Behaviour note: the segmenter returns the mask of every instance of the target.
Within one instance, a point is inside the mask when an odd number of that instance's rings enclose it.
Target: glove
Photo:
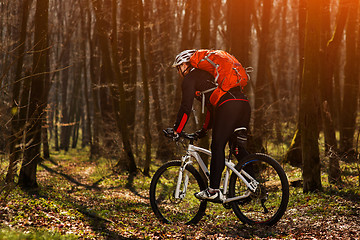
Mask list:
[[[206,130],[202,128],[202,129],[195,132],[195,136],[196,135],[198,139],[205,137],[207,134],[207,130]]]
[[[164,129],[163,131],[166,137],[174,139],[172,140],[174,141],[178,141],[180,137],[180,135],[179,134],[175,132],[173,128],[166,128],[168,129]]]

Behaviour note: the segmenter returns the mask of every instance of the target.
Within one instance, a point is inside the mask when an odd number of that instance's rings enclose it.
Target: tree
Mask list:
[[[150,115],[150,104],[148,76],[147,69],[147,65],[145,56],[144,23],[144,10],[142,0],[139,0],[138,4],[139,12],[140,30],[139,34],[140,54],[140,59],[142,70],[143,88],[144,98],[143,102],[144,106],[144,120],[145,150],[146,154],[145,155],[145,159],[144,174],[148,176],[150,171],[151,151],[151,139],[149,119]]]
[[[299,72],[298,77],[300,84],[299,83],[300,88],[299,91],[301,95],[301,84],[303,72],[304,56],[305,31],[306,19],[306,4],[307,4],[306,0],[299,0],[298,14],[298,23],[299,25],[298,30],[299,38],[298,36],[299,49],[298,47],[299,55]],[[299,120],[298,121],[295,132],[291,143],[285,157],[285,162],[287,162],[294,166],[300,167],[302,165],[302,161],[301,138],[301,130]]]
[[[227,10],[228,12],[227,17],[228,17],[227,21],[228,33],[229,45],[230,53],[234,55],[244,67],[250,66],[250,52],[251,46],[250,42],[251,38],[251,29],[252,25],[251,20],[251,14],[253,11],[253,6],[254,2],[250,0],[239,1],[237,0],[227,0]]]
[[[69,105],[67,100],[68,98],[68,90],[69,80],[70,68],[65,68],[61,73],[61,120],[62,126],[61,124],[60,141],[60,149],[68,151],[70,140],[70,128],[71,124],[69,118],[69,112],[68,107]],[[70,66],[71,53],[70,53],[72,41],[69,39],[66,41],[64,41],[63,56],[65,56],[61,59],[63,66]],[[68,28],[71,22],[70,20],[64,21],[65,17],[63,12],[59,17],[59,22],[64,28]],[[62,2],[62,7],[66,8],[66,2]],[[71,35],[71,31],[70,29],[68,35]]]
[[[11,131],[9,141],[9,150],[10,154],[9,161],[9,165],[6,177],[6,182],[11,183],[14,181],[14,175],[16,171],[16,166],[20,159],[21,154],[21,150],[19,146],[21,142],[22,138],[21,137],[23,132],[24,122],[23,120],[20,120],[20,109],[18,105],[20,101],[21,80],[22,70],[24,59],[25,48],[26,42],[25,44],[27,33],[27,24],[29,15],[29,11],[32,0],[23,0],[21,4],[22,13],[20,19],[20,24],[21,28],[20,35],[20,45],[17,53],[19,57],[17,62],[12,94],[12,112],[14,113],[11,120]]]
[[[39,32],[46,27],[39,22],[39,9],[45,3],[41,0],[0,1],[0,2],[0,106],[1,110],[0,143],[1,154],[9,150],[9,155],[0,155],[9,158],[7,181],[14,183],[17,171],[16,162],[20,162],[25,158],[22,175],[26,167],[41,160],[37,152],[40,134],[44,140],[42,149],[46,151],[46,133],[49,133],[50,153],[54,150],[51,143],[55,142],[55,150],[66,150],[83,137],[82,147],[90,143],[92,157],[111,157],[121,170],[137,171],[137,164],[144,168],[145,173],[151,168],[150,153],[155,153],[158,160],[168,160],[180,154],[175,145],[163,136],[162,129],[172,125],[181,99],[181,79],[171,65],[176,55],[182,50],[196,48],[224,49],[234,55],[244,67],[253,66],[258,75],[251,74],[251,80],[245,90],[253,110],[251,126],[252,132],[249,142],[249,151],[260,150],[281,154],[280,145],[291,141],[288,131],[296,133],[286,158],[293,165],[302,166],[303,157],[306,164],[304,171],[306,189],[312,190],[318,188],[319,155],[329,161],[328,169],[330,182],[341,181],[340,158],[354,152],[354,135],[358,134],[359,104],[359,0],[297,0],[293,1],[287,0],[173,0],[112,0],[48,1],[49,34],[42,34],[50,44],[44,44]],[[186,131],[198,130],[202,122],[199,105],[195,105],[200,121],[189,120]],[[316,149],[318,133],[324,131],[325,144],[320,142],[321,148]],[[203,138],[200,146],[208,146],[210,140]],[[49,119],[50,124],[48,129],[40,122]],[[253,148],[254,136],[259,146]],[[43,135],[37,131],[43,125]],[[47,21],[42,14],[43,24]],[[35,172],[34,167],[29,172]]]
[[[134,173],[137,171],[136,164],[130,140],[127,122],[125,104],[126,106],[124,84],[122,77],[121,79],[118,54],[116,50],[117,49],[116,30],[116,21],[113,21],[113,26],[114,32],[112,46],[112,50],[110,54],[110,46],[108,40],[107,33],[105,27],[109,25],[106,21],[103,14],[101,2],[98,0],[92,0],[92,1],[97,23],[96,22],[97,32],[98,36],[102,53],[103,62],[106,74],[111,83],[115,85],[110,87],[112,98],[113,111],[115,115],[115,119],[117,127],[121,134],[125,153],[129,172]],[[118,161],[117,167],[123,167],[121,161]]]
[[[317,1],[307,0],[307,11],[304,53],[304,63],[301,88],[299,115],[299,123],[301,131],[301,144],[303,164],[303,191],[306,192],[318,190],[321,190],[320,166],[320,162],[318,140],[319,133],[318,126],[319,116],[318,81],[319,71],[318,73],[319,65],[320,33],[320,27],[321,21],[319,13],[321,11],[321,7]]]
[[[171,159],[173,155],[173,151],[169,150],[175,146],[165,138],[163,134],[161,134],[165,126],[164,118],[168,110],[166,107],[171,104],[166,104],[166,98],[171,95],[172,90],[169,86],[173,86],[171,73],[173,69],[169,66],[162,66],[162,62],[167,63],[169,58],[174,58],[169,54],[165,54],[171,52],[171,45],[167,44],[170,40],[171,28],[171,15],[170,8],[171,2],[164,0],[159,0],[155,3],[159,8],[152,11],[144,11],[144,21],[145,41],[151,44],[146,44],[146,49],[148,69],[151,69],[148,72],[149,82],[152,98],[152,106],[154,119],[154,123],[156,130],[157,143],[156,158],[163,160]],[[158,28],[152,25],[152,19],[156,16],[160,21]],[[152,9],[151,2],[153,1],[145,1],[144,8],[147,9]],[[157,36],[161,34],[164,36],[159,39]],[[168,75],[165,78],[164,75]]]
[[[91,92],[93,99],[92,109],[93,111],[93,137],[91,143],[90,157],[92,158],[100,153],[100,143],[99,138],[100,126],[101,116],[99,102],[99,89],[96,87],[99,74],[98,73],[97,69],[99,69],[96,63],[98,63],[97,50],[95,43],[95,36],[91,33],[90,29],[92,29],[92,22],[88,19],[87,30],[87,36],[89,43],[88,57],[89,59],[89,69],[91,84]],[[86,15],[90,20],[91,16],[90,5],[90,1],[84,0],[88,3],[83,3],[86,8]],[[86,56],[88,55],[83,55]]]
[[[131,33],[132,31],[132,28],[137,27],[132,25],[134,16],[136,12],[136,1],[122,1],[121,11],[120,16],[121,22],[120,29],[121,37],[121,41],[120,45],[122,50],[120,57],[122,67],[121,74],[121,78],[124,84],[124,99],[126,103],[123,107],[126,109],[126,114],[125,116],[127,124],[127,128],[129,132],[129,136],[132,141],[133,138],[133,131],[135,122],[136,104],[136,82],[133,82],[134,79],[130,76],[137,73],[131,73],[131,61],[130,56],[131,50],[131,42],[133,41]],[[117,48],[113,48],[112,50],[117,52]],[[120,61],[113,64],[120,64]],[[116,30],[113,35],[117,34]],[[118,1],[114,0],[117,4]]]
[[[38,186],[36,175],[37,165],[40,161],[41,130],[43,121],[43,111],[45,108],[49,89],[48,76],[49,72],[48,65],[48,55],[49,51],[48,44],[48,16],[49,0],[37,0],[36,4],[35,23],[34,41],[33,68],[33,75],[31,78],[31,88],[30,99],[28,109],[27,130],[25,139],[26,139],[25,145],[24,158],[20,171],[19,180],[19,185],[24,188],[34,188]]]
[[[88,85],[88,81],[87,60],[89,58],[86,58],[87,54],[87,40],[86,42],[87,35],[86,26],[85,22],[88,11],[84,11],[81,7],[80,12],[81,10],[81,15],[85,14],[85,16],[81,20],[82,31],[81,32],[83,36],[82,43],[82,45],[81,43],[84,58],[83,59],[84,84],[83,89],[84,100],[85,110],[86,115],[85,113],[83,124],[84,125],[83,130],[84,128],[83,135],[83,140],[82,147],[90,143],[90,147],[93,148],[92,132],[91,127],[91,123],[90,102]],[[88,5],[84,3],[84,6]]]
[[[358,16],[358,9],[359,1],[347,1],[343,4],[348,4],[349,8],[349,14],[347,23],[346,28],[346,55],[345,74],[344,85],[343,90],[345,94],[344,94],[341,112],[342,112],[340,135],[340,147],[342,152],[354,154],[355,152],[353,144],[358,106],[359,80],[359,71],[355,70],[359,68],[360,64],[358,51],[359,49],[356,41],[357,37],[356,35],[357,27],[359,23]]]
[[[210,37],[211,33],[210,29],[211,9],[211,4],[206,0],[201,0],[200,3],[200,48],[205,49],[211,48],[210,47]],[[207,136],[199,140],[200,141],[199,146],[204,148],[207,149],[209,148],[209,136]],[[199,126],[195,126],[199,129],[202,125],[205,120],[206,115],[205,115],[201,112],[199,124]],[[204,156],[203,159],[206,166],[208,166],[209,162],[208,156]]]
[[[335,134],[335,124],[334,117],[336,116],[335,112],[334,97],[334,78],[337,62],[338,64],[338,55],[345,24],[346,23],[348,7],[344,4],[344,0],[341,0],[335,24],[334,31],[330,40],[328,40],[328,32],[330,32],[330,4],[328,1],[324,1],[322,13],[322,37],[321,42],[323,51],[321,55],[322,63],[320,67],[320,80],[322,116],[323,122],[325,141],[325,152],[329,159],[329,182],[337,182],[341,181],[341,175],[338,154],[337,140]],[[324,4],[328,2],[328,5]]]
[[[192,15],[196,15],[196,7],[194,7],[196,2],[195,0],[186,0],[185,5],[183,20],[181,24],[181,32],[180,51],[187,49],[191,49],[193,47],[193,43],[192,39],[194,34],[191,30],[190,25],[191,27],[191,17]],[[181,83],[182,81],[177,80],[176,83],[176,88],[175,93],[173,99],[170,100],[175,103],[172,110],[171,119],[175,119],[175,116],[178,110],[178,109],[180,102],[176,100],[181,98]]]
[[[270,39],[269,40],[270,32],[270,24],[272,8],[273,4],[273,0],[263,0],[261,23],[261,27],[259,39],[259,49],[258,66],[255,89],[255,99],[254,120],[253,132],[254,138],[255,151],[259,151],[263,149],[263,140],[262,138],[266,130],[264,127],[265,123],[264,118],[265,109],[268,104],[269,97],[268,99],[266,88],[268,90],[270,81],[269,76],[269,72],[267,71],[269,62],[268,55]]]
[[[200,9],[201,7],[200,14],[200,29],[201,27],[200,42],[201,48],[209,48],[210,40],[210,23],[211,13],[210,8],[211,10],[211,4],[206,0],[201,0],[200,3]]]

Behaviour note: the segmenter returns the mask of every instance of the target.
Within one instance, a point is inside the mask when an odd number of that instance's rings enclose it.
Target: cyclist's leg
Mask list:
[[[233,153],[238,161],[240,161],[240,160],[248,155],[249,155],[249,153],[243,145],[239,144],[236,140],[236,138],[232,137],[231,138],[229,141],[229,146],[231,146],[233,148],[237,147],[237,152],[233,152]]]
[[[238,127],[248,127],[250,119],[250,106],[248,102],[238,101],[229,101],[218,108],[215,113],[214,122],[212,133],[212,141],[211,145],[212,155],[210,167],[210,188],[217,189],[219,188],[222,174],[225,166],[225,154],[224,150],[226,145],[230,138],[233,133],[234,129]]]
[[[225,165],[225,151],[224,153],[225,146],[227,142],[227,137],[229,136],[228,132],[230,131],[224,132],[226,131],[224,128],[218,127],[214,125],[212,134],[212,138],[211,149],[212,153],[210,167],[210,188],[215,189],[219,189],[222,173],[224,169]]]

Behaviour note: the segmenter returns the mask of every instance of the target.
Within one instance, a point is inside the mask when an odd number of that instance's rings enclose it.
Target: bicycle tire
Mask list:
[[[256,179],[260,184],[255,192],[245,199],[231,202],[231,206],[235,214],[243,223],[251,225],[264,225],[271,226],[277,223],[285,213],[289,199],[289,185],[285,171],[283,169],[278,162],[268,155],[258,153],[256,154],[251,154],[240,160],[236,167],[239,172],[243,169]],[[238,177],[235,173],[232,173],[229,184],[229,198],[242,195],[248,190],[247,186]]]
[[[152,209],[158,219],[163,223],[197,224],[205,214],[207,202],[198,200],[193,194],[197,192],[206,189],[207,185],[203,180],[199,172],[191,165],[187,165],[184,173],[188,173],[189,181],[185,197],[180,200],[174,198],[175,187],[176,187],[178,177],[179,169],[182,163],[180,160],[176,160],[165,163],[157,170],[152,179],[150,187],[150,201]]]

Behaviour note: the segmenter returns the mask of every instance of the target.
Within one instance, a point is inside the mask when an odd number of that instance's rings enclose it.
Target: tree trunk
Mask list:
[[[209,49],[210,47],[210,25],[211,13],[210,11],[212,6],[211,5],[209,1],[205,0],[201,0],[200,5],[200,31],[201,29],[200,36],[200,45],[202,49]],[[209,149],[209,135],[199,140],[199,146],[206,149]],[[200,111],[200,119],[198,127],[197,125],[197,130],[201,128],[203,123],[205,120],[206,115]],[[207,155],[203,155],[203,160],[206,166],[210,165],[209,164],[209,159]],[[214,4],[213,0],[211,3]]]
[[[263,151],[263,136],[266,135],[265,121],[264,120],[265,109],[269,104],[268,102],[269,98],[267,93],[269,88],[268,82],[269,82],[267,73],[268,57],[268,51],[270,40],[269,38],[270,34],[270,21],[272,8],[273,4],[273,0],[264,0],[263,5],[263,11],[261,20],[261,30],[259,38],[259,48],[258,69],[254,94],[255,94],[254,124],[253,134],[254,136],[253,141],[254,147],[254,151]]]
[[[110,80],[111,79],[116,84],[117,88],[111,87],[113,104],[116,120],[116,124],[121,133],[124,149],[127,159],[128,166],[127,166],[130,173],[135,173],[137,170],[135,160],[131,146],[129,136],[129,132],[127,128],[126,116],[124,83],[120,76],[120,70],[118,64],[114,64],[119,62],[116,50],[117,44],[116,39],[113,39],[113,44],[112,59],[109,50],[109,45],[106,32],[104,28],[107,24],[104,18],[102,11],[101,2],[98,0],[92,0],[94,10],[96,18],[97,24],[97,32],[99,39],[104,61],[103,63]],[[116,20],[113,24],[114,31],[116,32]],[[121,161],[119,161],[116,167],[121,167]],[[116,7],[116,0],[112,0],[115,1],[112,7]],[[115,98],[116,96],[120,96],[120,101]],[[116,38],[116,33],[113,37]]]
[[[137,168],[130,141],[131,130],[128,129],[129,125],[127,115],[128,114],[127,109],[127,104],[129,104],[125,97],[126,95],[124,86],[126,83],[122,77],[120,71],[119,64],[119,60],[117,48],[117,36],[118,35],[114,34],[114,38],[112,42],[112,60],[115,78],[114,79],[117,86],[116,92],[117,92],[120,98],[120,101],[113,98],[114,109],[115,109],[116,120],[122,136],[122,139],[127,158],[128,168],[130,173],[136,173]],[[117,29],[116,14],[116,9],[117,1],[113,0],[113,6],[112,4],[113,10],[113,33],[116,33]],[[117,165],[122,164],[120,160]],[[113,92],[113,96],[118,95]],[[125,51],[128,51],[128,48],[125,48]]]
[[[228,0],[227,3],[228,19],[227,21],[229,41],[229,50],[239,61],[244,67],[250,66],[250,54],[251,44],[250,46],[251,28],[252,24],[251,19],[251,14],[254,4],[252,0],[245,0],[241,1],[235,0]]]
[[[267,74],[270,86],[270,91],[271,93],[273,110],[272,113],[273,117],[271,117],[271,118],[273,122],[275,133],[273,136],[276,136],[276,140],[279,142],[283,142],[283,138],[281,132],[281,119],[283,119],[283,114],[281,110],[280,105],[281,102],[279,98],[279,93],[280,89],[279,84],[276,83],[273,77],[270,65],[267,65]]]
[[[69,130],[70,126],[68,105],[67,100],[68,96],[69,74],[70,70],[71,69],[67,68],[61,71],[61,75],[61,120],[60,145],[60,149],[67,151],[68,151],[70,138],[70,132]],[[70,53],[71,43],[69,39],[65,44],[63,49],[64,49],[62,53],[64,57],[62,58],[61,59],[63,66],[69,66],[70,64]],[[61,22],[64,20],[62,18],[58,20]],[[64,23],[65,24],[61,27],[66,27],[68,26]],[[64,18],[64,15],[61,16]]]
[[[354,70],[359,68],[358,49],[356,45],[356,32],[358,24],[359,25],[357,12],[358,10],[359,1],[347,1],[349,8],[349,15],[347,24],[346,29],[346,54],[345,75],[343,91],[344,94],[342,108],[342,113],[340,137],[340,147],[342,152],[349,154],[347,160],[355,160],[354,137],[358,105],[359,81],[359,71]]]
[[[75,79],[72,88],[71,94],[72,98],[71,98],[69,103],[68,104],[70,107],[67,106],[67,120],[68,126],[64,129],[65,131],[65,141],[63,146],[65,151],[67,151],[70,146],[70,138],[75,136],[74,133],[76,130],[78,126],[77,117],[77,109],[79,98],[80,89],[81,81],[80,75],[81,68],[79,68],[80,64],[76,63],[74,69],[74,75],[73,79]],[[77,139],[72,138],[73,142],[77,140]],[[73,144],[71,147],[73,148]]]
[[[47,67],[48,57],[48,16],[49,0],[37,0],[35,18],[35,27],[34,42],[35,44],[33,58],[33,72],[30,97],[29,108],[28,129],[26,135],[26,148],[24,154],[24,158],[20,172],[19,179],[19,185],[24,188],[35,188],[38,186],[36,176],[37,165],[40,160],[41,131],[43,111],[46,106],[47,92],[46,94],[48,83],[46,83],[48,71]]]
[[[211,8],[211,4],[209,1],[205,0],[201,0],[200,3],[201,8],[200,13],[200,21],[201,31],[200,40],[201,48],[209,48],[210,38],[210,22],[211,14],[210,10]]]
[[[55,107],[54,130],[55,131],[54,136],[55,147],[55,151],[60,151],[59,138],[59,133],[58,135],[59,130],[58,126],[59,120],[59,107],[60,103],[59,98],[60,80],[61,79],[57,78],[55,84]]]
[[[80,124],[81,114],[82,110],[79,104],[79,102],[77,102],[75,107],[76,107],[74,114],[74,122],[72,136],[72,147],[74,150],[77,146],[79,135]]]
[[[93,99],[93,138],[91,144],[90,155],[90,159],[99,154],[100,150],[99,132],[100,126],[100,120],[101,116],[99,104],[99,89],[96,87],[99,74],[95,66],[98,59],[96,56],[95,46],[94,42],[94,38],[91,33],[92,26],[91,21],[88,21],[88,27],[89,53],[90,54],[89,59],[90,71],[91,87],[90,87]],[[87,7],[87,13],[90,19],[90,0]]]
[[[134,16],[133,12],[136,7],[134,7],[134,2],[136,3],[136,1],[131,1],[122,1],[120,17],[121,21],[120,29],[121,35],[121,41],[120,45],[122,50],[119,61],[112,64],[117,65],[121,63],[122,67],[121,72],[121,78],[124,83],[124,97],[126,104],[124,104],[126,115],[123,117],[126,118],[127,126],[127,130],[131,141],[133,137],[135,123],[136,103],[136,82],[132,82],[133,78],[131,76],[131,59],[130,61],[131,45],[132,40],[131,37],[132,27],[138,27],[136,26],[131,26],[132,20],[131,20]],[[112,51],[118,53],[118,43],[115,44],[116,48],[113,48]]]
[[[22,0],[22,14],[19,22],[21,23],[20,41],[20,45],[17,53],[19,58],[17,62],[14,82],[13,86],[12,99],[12,111],[13,115],[11,119],[11,132],[9,140],[9,153],[10,153],[8,170],[5,181],[8,183],[14,182],[14,175],[17,169],[17,164],[20,160],[21,150],[19,146],[21,142],[22,130],[24,126],[19,119],[20,115],[20,110],[21,108],[17,105],[20,101],[21,78],[23,66],[25,49],[26,33],[28,19],[30,6],[32,1],[30,0]]]
[[[182,24],[181,33],[182,31],[182,36],[180,46],[180,51],[187,49],[191,49],[192,45],[189,38],[189,34],[190,28],[189,30],[190,23],[190,19],[193,9],[193,5],[191,4],[195,1],[191,0],[187,0],[185,4],[184,17]],[[179,77],[177,77],[176,82],[175,95],[174,93],[173,98],[171,101],[173,104],[174,102],[171,117],[171,119],[175,119],[175,117],[178,111],[180,104],[179,98],[180,100],[181,98],[181,86],[182,82]]]
[[[50,152],[48,136],[48,129],[47,118],[48,114],[45,112],[43,115],[43,121],[42,126],[46,126],[44,127],[42,127],[42,138],[43,154],[43,158],[46,159],[50,159]]]
[[[301,141],[301,134],[299,133],[300,129],[298,126],[300,124],[298,124],[296,130],[289,148],[287,152],[286,153],[284,162],[288,163],[292,166],[297,167],[302,167],[302,160]]]
[[[282,18],[280,23],[279,21],[279,26],[281,26],[281,31],[278,36],[279,40],[277,42],[279,50],[278,51],[277,58],[279,58],[278,62],[276,66],[277,80],[277,90],[278,100],[277,104],[280,110],[281,114],[277,119],[286,119],[293,116],[294,111],[292,111],[294,105],[294,101],[291,101],[291,98],[297,97],[299,91],[293,92],[291,88],[291,84],[288,80],[289,76],[289,67],[294,65],[294,63],[297,63],[296,59],[288,59],[291,54],[296,52],[296,48],[291,44],[287,44],[287,46],[282,46],[282,42],[290,42],[291,38],[295,31],[289,31],[288,26],[289,26],[288,5],[294,4],[295,1],[283,0],[281,6],[281,14]],[[293,74],[294,78],[294,82],[297,82],[298,77],[297,79]],[[281,121],[277,121],[280,125]],[[284,102],[283,100],[289,100]],[[292,13],[295,15],[295,12]]]
[[[60,149],[62,149],[66,151],[68,151],[70,138],[70,133],[69,129],[70,127],[68,104],[67,104],[69,73],[69,69],[64,69],[61,73],[61,100],[62,98],[61,105],[61,122],[60,143]],[[65,45],[64,51],[64,55],[63,64],[65,66],[69,66],[70,56],[70,43],[68,43],[66,47]]]
[[[139,13],[140,29],[139,34],[140,54],[140,58],[142,70],[143,87],[144,97],[143,103],[144,109],[144,125],[143,130],[144,128],[145,142],[145,153],[146,151],[145,157],[144,174],[149,177],[151,157],[151,145],[150,122],[150,118],[149,120],[150,112],[150,101],[148,83],[147,65],[145,57],[145,51],[144,28],[144,13],[142,0],[138,0]]]
[[[320,40],[320,17],[319,13],[321,9],[318,3],[312,0],[307,0],[307,15],[305,41],[304,64],[301,92],[299,115],[299,121],[301,132],[301,144],[303,163],[303,178],[304,182],[303,187],[303,191],[306,192],[318,190],[322,190],[321,181],[320,162],[318,140],[319,133],[318,126],[319,118],[318,79]]]
[[[99,0],[92,0],[94,12],[95,12],[97,32],[99,40],[103,58],[103,64],[106,73],[117,88],[113,87],[114,86],[110,87],[111,92],[112,96],[112,101],[115,117],[116,124],[121,134],[128,165],[128,169],[130,173],[135,173],[137,169],[133,153],[130,142],[129,136],[129,132],[127,128],[126,116],[124,83],[121,78],[120,73],[120,69],[117,63],[119,63],[118,56],[116,51],[117,47],[117,38],[116,34],[114,34],[114,38],[112,42],[113,43],[112,47],[113,49],[111,57],[109,49],[110,49],[106,31],[105,32],[105,28],[108,24],[105,20],[103,14],[101,3]],[[116,32],[116,19],[113,24],[114,33]],[[122,163],[123,162],[119,161],[116,167],[122,167]],[[120,96],[120,101],[115,97]],[[113,7],[116,6],[116,1],[113,5]]]
[[[340,1],[340,5],[335,28],[332,38],[328,41],[328,35],[330,31],[330,4],[326,0],[322,5],[322,28],[323,32],[321,41],[323,50],[321,56],[322,60],[320,61],[323,63],[320,67],[320,81],[322,116],[325,140],[325,152],[329,160],[328,172],[329,174],[329,182],[341,182],[341,176],[338,153],[337,143],[335,133],[335,125],[333,120],[335,108],[334,103],[334,98],[333,94],[334,90],[334,71],[337,69],[336,66],[338,55],[338,50],[340,46],[344,28],[346,21],[348,8],[343,6],[344,0]]]
[[[296,89],[292,87],[293,90],[299,90],[301,99],[301,85],[303,69],[304,59],[304,50],[305,36],[306,14],[306,0],[299,0],[299,8],[298,12],[299,24],[299,49],[298,47],[299,53],[299,72],[298,76],[300,89]],[[296,166],[298,167],[302,166],[302,161],[301,138],[301,128],[300,130],[301,125],[297,123],[297,128],[294,135],[292,142],[286,154],[285,158],[285,162],[289,162],[292,166]],[[293,85],[296,86],[296,84]]]
[[[138,31],[136,31],[138,28],[138,20],[139,16],[135,10],[135,14],[133,14],[130,20],[131,30],[130,34],[131,36],[131,45],[129,51],[131,52],[130,55],[130,81],[133,85],[131,90],[133,95],[133,100],[132,104],[134,104],[133,109],[134,113],[134,130],[129,134],[132,134],[131,137],[133,144],[134,147],[135,143],[135,138],[137,141],[137,134],[139,134],[139,131],[134,131],[139,128],[135,125],[139,122],[135,120],[137,116],[138,118],[137,103],[139,97],[138,96],[137,89],[138,83],[137,78],[138,80],[138,51],[139,53],[138,44]],[[132,4],[133,4],[131,8],[133,10],[137,8],[137,2],[133,0]],[[140,131],[141,136],[142,138],[142,134]]]
[[[161,19],[167,19],[167,21],[161,21],[158,32],[149,26],[144,28],[145,34],[145,42],[151,42],[160,32],[163,36],[158,44],[148,44],[146,48],[148,66],[151,71],[148,71],[149,81],[152,98],[152,106],[154,121],[156,132],[157,143],[156,158],[165,161],[173,158],[174,154],[174,144],[167,139],[162,133],[162,130],[168,126],[164,126],[164,121],[168,115],[168,108],[172,104],[167,104],[173,96],[173,75],[168,73],[174,70],[170,67],[165,67],[164,70],[159,62],[168,62],[169,57],[173,61],[173,57],[166,53],[171,52],[171,45],[167,44],[170,40],[169,36],[172,30],[168,21],[170,14],[170,10],[169,6],[171,3],[166,0],[158,0],[157,5],[159,9],[160,16],[155,16],[153,12],[145,11],[144,14],[145,27],[154,17],[158,17]],[[145,9],[151,8],[152,1],[145,1]]]
[[[84,111],[83,123],[85,131],[83,133],[84,137],[83,135],[82,147],[84,147],[89,144],[92,145],[92,139],[91,122],[90,103],[89,94],[88,81],[89,83],[88,74],[87,53],[87,44],[86,40],[87,36],[86,27],[87,26],[85,23],[86,16],[88,12],[87,11],[83,11],[82,7],[80,10],[82,15],[86,14],[85,15],[85,16],[81,18],[81,25],[83,30],[82,33],[83,38],[82,45],[83,54],[84,58],[83,60],[84,82],[83,92],[84,98],[84,103],[85,107]],[[91,27],[90,26],[87,30],[88,31],[90,32]]]

